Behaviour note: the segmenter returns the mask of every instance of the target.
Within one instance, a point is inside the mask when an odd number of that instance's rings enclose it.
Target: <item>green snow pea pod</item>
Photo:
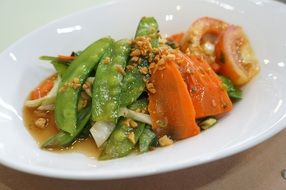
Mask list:
[[[116,127],[107,141],[103,146],[104,146],[104,148],[100,155],[99,159],[101,160],[105,160],[123,157],[127,155],[133,150],[139,139],[144,129],[145,125],[146,124],[140,123],[137,124],[139,125],[135,128],[129,127],[125,125],[125,119],[121,118],[123,119],[120,119]],[[129,136],[132,132],[134,136],[133,141],[134,142],[131,141]]]
[[[147,152],[150,148],[155,138],[156,138],[156,134],[151,130],[151,127],[146,125],[144,130],[141,135],[139,139],[139,151],[142,152]]]
[[[95,42],[85,49],[71,64],[65,72],[62,78],[62,81],[59,87],[59,90],[57,94],[55,105],[55,120],[58,128],[71,134],[72,135],[76,134],[77,128],[77,110],[79,94],[81,89],[82,84],[84,83],[86,79],[93,70],[97,65],[106,50],[110,45],[114,41],[109,37],[107,38],[103,38]]]
[[[95,79],[93,84],[92,103],[92,121],[105,121],[109,122],[116,123],[118,118],[118,113],[120,106],[120,96],[122,89],[122,82],[125,68],[127,61],[129,57],[131,46],[129,40],[124,39],[113,43],[109,50],[105,53],[99,64],[97,68]]]
[[[158,24],[155,18],[153,17],[142,17],[138,25],[135,36],[136,37],[144,36],[152,38],[151,39],[152,48],[153,47],[157,47],[159,45],[159,41]]]
[[[147,103],[147,98],[139,98],[141,99],[137,99],[135,102],[128,106],[128,108],[134,111],[136,111],[138,109],[146,109],[147,111],[148,101]]]
[[[90,118],[91,114],[91,104],[90,104],[85,108],[84,108],[78,112],[77,122],[77,126],[76,133],[75,133],[72,135],[62,130],[61,130],[55,135],[51,137],[45,142],[40,146],[43,148],[59,148],[66,147],[72,144],[78,135],[88,126],[87,124]]]
[[[135,68],[130,71],[127,72],[123,80],[122,91],[121,98],[122,106],[126,106],[131,104],[133,102],[141,95],[145,88],[144,76],[140,73],[140,68],[149,66],[148,60],[144,57],[145,58],[141,57],[140,62]],[[159,41],[158,24],[156,20],[152,17],[143,17],[140,21],[138,25],[136,33],[135,38],[143,36],[149,37],[150,38],[152,47],[158,47]],[[128,64],[132,64],[131,60]]]

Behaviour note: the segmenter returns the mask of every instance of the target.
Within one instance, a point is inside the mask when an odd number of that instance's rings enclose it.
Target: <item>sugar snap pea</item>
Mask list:
[[[144,130],[141,135],[139,139],[139,151],[141,152],[145,152],[149,150],[151,146],[152,143],[156,137],[155,133],[152,131],[150,126],[146,125]]]
[[[66,147],[72,144],[77,136],[80,135],[83,130],[87,127],[89,127],[87,124],[90,118],[91,114],[91,104],[79,111],[77,119],[77,126],[76,133],[75,133],[72,135],[62,130],[61,130],[55,135],[51,137],[45,142],[40,146],[43,148],[59,148]]]
[[[151,39],[152,48],[153,47],[157,47],[159,44],[159,35],[158,30],[159,32],[158,25],[158,24],[155,18],[153,17],[142,17],[137,27],[137,28],[135,36],[136,37],[144,36],[152,38]]]
[[[82,85],[86,79],[98,63],[106,49],[108,48],[113,41],[111,38],[107,37],[108,38],[103,38],[95,42],[88,47],[73,61],[64,74],[57,94],[55,106],[55,118],[56,124],[58,128],[69,133],[73,136],[77,130],[77,106],[80,90]]]
[[[129,40],[124,39],[113,43],[109,50],[105,53],[97,68],[96,73],[95,79],[93,83],[92,104],[92,117],[93,121],[102,121],[111,122],[115,124],[117,122],[119,107],[120,109],[120,98],[122,82],[125,68],[130,52],[131,46]]]
[[[100,160],[105,160],[117,158],[126,156],[127,155],[133,150],[139,139],[144,129],[145,124],[141,123],[135,128],[130,127],[126,126],[125,121],[125,119],[121,118],[118,123],[116,127],[107,141],[103,146],[104,148],[99,157]],[[130,140],[130,134],[133,134],[133,140]]]
[[[121,99],[122,106],[126,106],[131,104],[133,102],[141,95],[145,88],[144,76],[140,73],[140,68],[149,66],[148,60],[146,60],[146,57],[141,57],[139,64],[135,68],[130,71],[127,72],[126,75],[123,80]],[[159,43],[158,24],[156,20],[152,17],[143,17],[140,21],[138,25],[136,33],[135,38],[145,36],[150,38],[152,47],[157,47]],[[131,60],[128,64],[132,64]]]

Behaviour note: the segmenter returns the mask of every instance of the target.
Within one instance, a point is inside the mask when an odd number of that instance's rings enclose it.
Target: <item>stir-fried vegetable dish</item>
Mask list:
[[[116,40],[109,37],[98,39],[82,51],[73,52],[69,55],[49,56],[43,56],[39,58],[49,62],[55,67],[55,73],[32,91],[24,106],[38,114],[33,125],[43,130],[47,130],[51,122],[55,123],[56,129],[56,134],[50,136],[41,144],[41,148],[51,150],[74,146],[82,138],[93,138],[96,144],[94,148],[100,149],[99,160],[106,160],[126,156],[135,150],[141,153],[172,144],[176,141],[194,136],[216,124],[218,119],[233,109],[234,103],[242,99],[242,92],[240,88],[251,80],[259,72],[259,66],[249,41],[242,28],[214,18],[204,17],[197,20],[191,25],[187,32],[178,33],[165,38],[160,35],[157,21],[152,17],[143,17],[140,21],[133,39],[126,39]],[[52,113],[54,122],[49,118]]]

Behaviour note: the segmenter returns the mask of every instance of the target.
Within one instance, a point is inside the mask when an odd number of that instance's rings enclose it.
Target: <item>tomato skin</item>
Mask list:
[[[254,54],[253,50],[247,37],[241,27],[232,25],[234,26],[229,26],[222,36],[220,37],[215,49],[216,58],[216,62],[220,64],[220,73],[230,78],[235,85],[240,86],[245,84],[255,76],[259,72],[260,68],[257,60]]]
[[[229,25],[225,22],[221,20],[213,18],[207,17],[203,17],[198,19],[193,23],[185,34],[181,44],[182,48],[183,52],[184,51],[188,48],[192,49],[193,47],[197,47],[202,45],[203,42],[209,41],[215,45],[217,42],[218,37],[223,33],[228,26]],[[206,35],[211,35],[211,38],[207,39],[204,38],[208,36]]]
[[[197,20],[193,23],[185,34],[182,40],[181,41],[181,50],[186,53],[188,51],[192,54],[203,56],[204,56],[204,58],[215,72],[218,73],[220,69],[220,65],[216,63],[215,52],[215,47],[220,37],[227,28],[229,24],[221,20],[213,18],[207,17],[202,17]]]

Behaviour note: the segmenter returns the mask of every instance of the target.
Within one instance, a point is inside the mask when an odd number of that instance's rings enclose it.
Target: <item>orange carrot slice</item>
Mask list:
[[[180,67],[180,71],[188,87],[189,92],[196,112],[196,118],[201,118],[209,116],[216,116],[228,112],[232,109],[232,103],[229,97],[225,88],[224,89],[222,83],[216,74],[211,68],[207,62],[203,58],[196,56],[191,56],[191,58],[181,53],[182,54],[178,54],[177,59],[179,59]]]
[[[165,63],[165,68],[162,70],[158,70],[152,74],[150,80],[150,84],[154,85],[155,91],[149,92],[149,103],[148,107],[152,122],[152,129],[156,132],[158,136],[169,135],[175,140],[179,139],[183,139],[192,136],[197,135],[200,131],[200,130],[196,123],[195,118],[195,110],[186,85],[177,67],[177,64],[173,61],[169,61]]]
[[[54,84],[54,82],[56,78],[57,77],[53,76],[45,80],[37,87],[31,92],[30,99],[32,99],[32,100],[40,98],[47,95],[48,93],[52,88]]]
[[[61,61],[65,61],[63,62],[68,61],[73,61],[75,58],[75,56],[70,56],[62,55],[58,55],[58,60]]]
[[[167,38],[168,41],[174,42],[178,44],[180,44],[184,36],[184,33],[182,32],[178,33],[172,35]]]

